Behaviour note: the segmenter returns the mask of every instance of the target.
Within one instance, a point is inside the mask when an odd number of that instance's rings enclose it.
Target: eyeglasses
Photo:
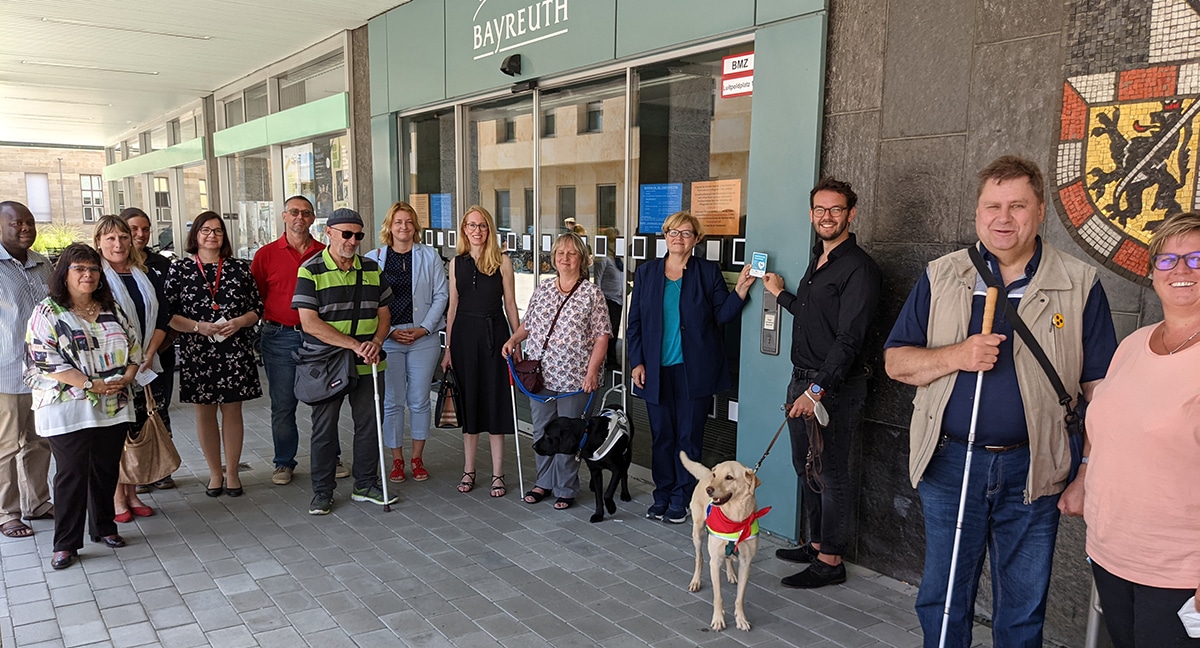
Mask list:
[[[101,268],[97,266],[83,265],[77,265],[73,264],[67,267],[72,271],[83,274],[97,274],[101,272]]]
[[[667,236],[673,238],[682,238],[686,240],[689,240],[696,237],[696,233],[691,230],[687,230],[671,229],[666,232]]]
[[[468,222],[463,225],[466,230],[477,231],[487,231],[488,227],[487,223],[482,223]]]
[[[829,208],[821,207],[811,207],[811,213],[815,216],[822,217],[827,213],[836,218],[841,216],[849,210],[845,207],[838,206]]]
[[[1153,264],[1156,269],[1162,271],[1168,271],[1173,269],[1177,266],[1179,261],[1183,258],[1188,268],[1195,270],[1200,270],[1200,250],[1182,255],[1170,253],[1165,253],[1154,255],[1153,260]]]
[[[198,230],[199,236],[210,236],[210,235],[219,237],[224,235],[224,231],[220,228],[215,228],[203,227]]]
[[[342,239],[347,240],[353,238],[357,241],[361,241],[365,236],[365,232],[356,232],[340,229],[335,227],[329,226],[329,229],[340,232]]]
[[[293,208],[285,210],[285,213],[290,215],[294,217],[300,217],[309,218],[314,217],[315,213],[311,210]]]

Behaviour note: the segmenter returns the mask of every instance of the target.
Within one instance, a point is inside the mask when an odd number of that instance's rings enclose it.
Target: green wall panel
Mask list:
[[[371,131],[372,156],[373,200],[376,227],[382,223],[392,203],[399,199],[400,194],[399,177],[400,179],[397,127],[397,120],[392,114],[371,117],[370,127]]]
[[[266,118],[261,118],[213,133],[214,157],[221,157],[239,152],[263,147],[268,145]]]
[[[337,130],[349,129],[349,93],[340,93],[335,95],[286,110],[265,117],[269,143],[274,144],[297,140]]]
[[[389,112],[389,67],[387,63],[388,39],[386,24],[386,15],[382,15],[368,21],[368,51],[370,94],[370,114],[374,116]]]
[[[440,100],[446,97],[445,24],[445,10],[442,0],[414,0],[387,13],[386,17],[388,77],[388,97],[390,109],[395,111]],[[448,0],[452,5],[473,5],[478,3],[459,0]],[[374,65],[375,59],[373,55],[370,62]]]
[[[148,173],[202,161],[204,157],[204,137],[199,137],[167,148],[154,151],[120,162],[104,167],[101,174],[106,181],[119,179],[139,174]]]
[[[791,286],[801,279],[808,265],[812,234],[806,214],[797,208],[819,176],[827,14],[822,12],[800,19],[772,24],[757,31],[755,42],[755,77],[751,124],[751,148],[748,185],[747,255],[755,251],[768,252],[772,271],[780,273]],[[764,355],[758,351],[761,326],[762,283],[751,289],[752,303],[744,310],[741,345],[740,376],[755,376],[753,381],[743,379],[739,393],[738,460],[751,465],[759,459],[783,418],[780,409],[790,377],[791,315],[783,314],[779,356]],[[763,528],[789,538],[799,538],[799,483],[790,461],[790,447],[785,436],[759,471],[760,479],[774,487],[758,490],[759,506],[773,506],[772,513],[761,520]]]
[[[762,25],[767,23],[799,16],[827,9],[826,0],[757,0],[755,24]]]
[[[453,97],[611,60],[615,55],[615,36],[616,0],[492,0],[482,3],[472,0],[445,0],[445,27],[446,95]],[[513,54],[522,55],[522,73],[515,77],[506,76],[499,69],[504,58]]]
[[[622,57],[658,49],[669,45],[691,41],[753,26],[755,13],[755,0],[690,0],[686,2],[675,0],[618,0],[617,15],[616,56]]]

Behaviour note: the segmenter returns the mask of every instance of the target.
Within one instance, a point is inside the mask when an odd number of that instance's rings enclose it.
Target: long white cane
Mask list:
[[[944,648],[946,643],[958,558],[963,526],[963,521],[968,489],[969,474],[973,451],[981,393],[981,389],[985,371],[977,371],[977,380],[975,388],[973,405],[960,497],[945,603],[939,643],[939,648]],[[989,287],[986,295],[981,332],[986,335],[991,333],[998,294],[997,287]]]
[[[512,412],[514,431],[513,435],[516,448],[516,452],[519,482],[520,488],[518,492],[522,493],[526,492],[523,483],[523,468],[521,458],[521,446],[519,436],[515,394],[515,380],[511,369],[509,370],[510,388],[510,396],[512,404]]]
[[[371,364],[374,389],[374,402],[375,416],[377,424],[377,432],[379,452],[379,474],[382,487],[384,503],[383,508],[383,512],[391,512],[389,492],[388,494],[388,479],[384,474],[386,464],[384,454],[383,426],[381,413],[380,392],[378,377],[378,363]]]

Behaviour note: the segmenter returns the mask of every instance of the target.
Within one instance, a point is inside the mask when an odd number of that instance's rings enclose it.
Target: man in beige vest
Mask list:
[[[984,371],[946,645],[965,648],[971,644],[976,591],[985,553],[990,553],[993,588],[993,637],[996,648],[1040,646],[1059,515],[1059,499],[1067,485],[1071,457],[1063,410],[1042,369],[998,306],[992,334],[982,335],[982,313],[987,286],[964,249],[932,261],[913,289],[885,345],[885,367],[891,378],[917,387],[910,429],[910,477],[921,496],[926,528],[925,568],[916,605],[926,647],[938,646],[948,583],[978,372]],[[1045,217],[1043,176],[1034,162],[1005,155],[980,172],[975,220],[979,251],[994,276],[1004,284],[1010,302],[1045,351],[1069,393],[1087,397],[1104,375],[1117,344],[1107,298],[1092,266],[1060,252],[1037,235]]]

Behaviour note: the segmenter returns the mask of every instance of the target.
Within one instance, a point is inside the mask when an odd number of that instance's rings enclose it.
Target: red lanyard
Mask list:
[[[202,264],[197,256],[193,257],[197,264],[201,276],[204,280],[213,300],[211,308],[215,311],[220,309],[216,300],[221,276],[224,258],[218,258],[215,280],[212,284],[209,283]]]

